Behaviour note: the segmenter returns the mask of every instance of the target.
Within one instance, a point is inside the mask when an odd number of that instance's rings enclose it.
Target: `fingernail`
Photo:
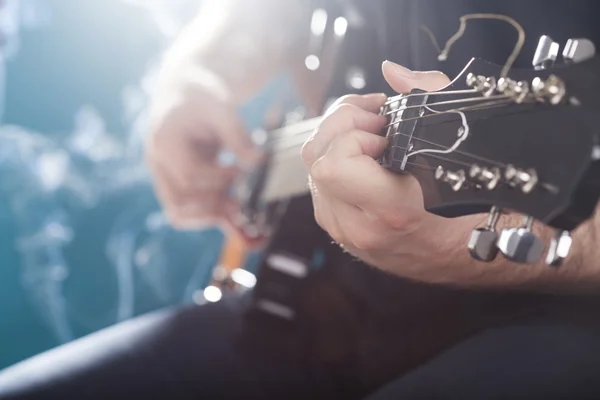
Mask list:
[[[416,75],[414,72],[407,68],[396,63],[395,63],[388,60],[384,61],[384,66],[385,64],[389,65],[394,73],[402,77],[410,79],[416,79]]]

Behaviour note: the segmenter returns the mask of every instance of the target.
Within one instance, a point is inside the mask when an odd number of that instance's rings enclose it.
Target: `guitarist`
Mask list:
[[[382,150],[383,142],[375,134],[385,123],[376,113],[385,98],[380,91],[407,92],[414,88],[437,90],[449,82],[441,72],[415,72],[442,68],[453,77],[473,55],[501,64],[514,45],[512,36],[501,23],[475,22],[444,64],[437,64],[435,48],[419,26],[426,25],[441,41],[455,33],[460,15],[486,11],[511,16],[523,24],[530,39],[516,65],[528,66],[535,38],[547,33],[563,44],[568,37],[586,37],[600,43],[596,1],[572,1],[566,6],[559,1],[393,1],[329,1],[318,5],[348,17],[347,47],[369,34],[377,38],[377,45],[359,48],[372,61],[364,67],[364,76],[373,78],[368,94],[347,96],[337,101],[301,153],[311,177],[312,205],[304,199],[293,200],[290,206],[296,221],[282,220],[282,228],[296,224],[325,250],[325,265],[298,295],[299,320],[290,326],[260,317],[250,317],[252,298],[235,298],[202,307],[158,313],[112,328],[28,361],[0,374],[0,398],[138,398],[144,395],[165,398],[292,398],[512,398],[525,393],[532,398],[586,398],[600,395],[595,371],[600,361],[600,331],[595,314],[600,281],[596,263],[598,222],[595,217],[574,232],[575,243],[570,256],[557,274],[541,264],[525,267],[503,262],[482,265],[471,260],[463,247],[468,233],[486,217],[479,215],[450,220],[424,212],[420,188],[412,178],[385,173],[373,160]],[[234,152],[243,164],[259,163],[262,155],[249,140],[234,110],[278,70],[304,62],[307,38],[303,33],[313,9],[301,0],[210,1],[214,9],[201,14],[180,37],[166,57],[155,101],[148,157],[159,196],[174,225],[188,228],[223,220],[230,206],[224,194],[239,170],[215,163],[215,152],[224,147]],[[332,77],[315,75],[320,82],[330,81],[333,95],[349,91],[342,72]],[[314,113],[322,106],[318,89],[305,88],[303,96]],[[297,242],[309,246],[291,232],[285,240],[275,237],[271,247]],[[352,65],[352,49],[343,49],[338,65]],[[321,230],[305,218],[314,215]],[[385,82],[372,72],[382,69]],[[502,224],[515,223],[510,214]],[[355,261],[358,257],[371,267]]]

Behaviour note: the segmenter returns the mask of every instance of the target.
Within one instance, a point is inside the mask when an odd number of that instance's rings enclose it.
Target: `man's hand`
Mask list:
[[[440,232],[446,220],[425,211],[420,185],[412,176],[395,174],[382,168],[376,161],[386,146],[386,139],[375,134],[382,130],[387,119],[377,114],[386,99],[382,93],[364,96],[352,95],[341,98],[329,111],[314,135],[303,147],[302,156],[309,171],[316,219],[319,225],[329,233],[333,239],[353,254],[373,265],[393,272],[399,264],[412,268],[420,268],[432,258],[434,239],[444,237],[437,234],[433,237],[431,232]],[[398,92],[405,93],[415,88],[426,90],[438,90],[449,83],[448,77],[438,72],[426,72],[414,73],[387,61],[383,66],[384,75],[391,87]],[[434,249],[443,249],[438,242]]]
[[[600,276],[598,239],[600,230],[600,212],[573,231],[573,245],[568,257],[559,269],[547,267],[542,261],[532,265],[512,263],[500,256],[490,264],[473,260],[466,249],[468,238],[474,228],[481,226],[487,216],[479,214],[447,219],[429,213],[424,209],[422,192],[419,183],[409,175],[394,174],[382,168],[376,161],[386,146],[386,140],[376,134],[383,126],[386,120],[377,113],[386,96],[374,94],[365,96],[345,96],[332,107],[311,139],[305,144],[302,155],[310,174],[312,195],[316,220],[342,247],[369,264],[397,275],[425,282],[480,289],[518,290],[567,293],[600,293]],[[438,72],[411,72],[397,65],[387,62],[383,65],[383,73],[391,87],[402,94],[414,88],[430,91],[439,89],[448,83],[448,77]],[[520,214],[508,214],[499,219],[499,228],[517,226],[523,220]],[[554,234],[552,229],[540,223],[535,223],[533,231],[547,243]]]
[[[218,155],[223,150],[228,150],[234,153],[241,163],[255,163],[261,156],[251,141],[236,113],[234,105],[229,102],[226,89],[222,86],[216,77],[207,73],[203,75],[195,71],[193,75],[203,79],[195,81],[186,79],[185,68],[180,68],[177,75],[168,75],[162,80],[159,92],[154,97],[154,105],[151,117],[152,129],[147,141],[146,152],[147,163],[154,175],[156,192],[171,223],[180,228],[195,228],[220,221],[231,205],[226,193],[239,171],[236,166],[224,166],[219,163]]]

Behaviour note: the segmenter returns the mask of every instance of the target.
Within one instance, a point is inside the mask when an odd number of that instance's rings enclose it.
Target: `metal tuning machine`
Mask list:
[[[559,53],[560,47],[558,43],[554,41],[547,35],[542,35],[539,40],[537,47],[535,51],[532,63],[535,69],[541,70],[552,66],[556,60]]]
[[[527,216],[523,225],[518,228],[513,228],[503,229],[498,239],[497,245],[500,251],[507,259],[519,263],[534,263],[541,259],[544,249],[544,243],[532,232],[532,228],[534,220],[533,217]]]
[[[498,251],[497,243],[499,236],[495,229],[502,210],[495,206],[493,206],[489,214],[485,227],[476,229],[472,231],[468,244],[468,249],[472,258],[481,261],[489,262],[496,258]]]
[[[581,38],[577,39],[569,39],[566,44],[564,48],[562,53],[564,61],[568,63],[576,63],[580,62],[585,61],[595,56],[596,52],[594,43],[588,39]]]
[[[552,238],[550,243],[548,252],[545,261],[548,266],[557,267],[561,266],[563,262],[569,254],[571,247],[572,243],[572,239],[571,235],[569,231],[557,231],[556,235]]]
[[[464,170],[452,171],[444,169],[442,166],[438,166],[435,172],[435,179],[445,182],[450,185],[453,191],[459,191],[464,185],[466,181],[466,175]]]

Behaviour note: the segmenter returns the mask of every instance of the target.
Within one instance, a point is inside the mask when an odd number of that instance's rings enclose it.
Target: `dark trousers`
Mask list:
[[[465,339],[375,391],[355,384],[346,371],[295,363],[262,351],[252,351],[252,346],[237,346],[239,339],[245,335],[243,317],[246,299],[234,298],[219,303],[179,310],[167,310],[155,313],[121,324],[33,358],[0,373],[0,399],[127,399],[148,398],[171,399],[341,399],[364,398],[375,399],[454,398],[534,398],[553,399],[600,398],[600,332],[592,326],[535,321],[485,330]],[[265,326],[258,341],[265,343],[282,332]]]

